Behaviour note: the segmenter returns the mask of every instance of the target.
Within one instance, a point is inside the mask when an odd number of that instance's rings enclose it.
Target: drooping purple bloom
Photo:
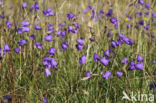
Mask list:
[[[57,35],[60,36],[64,37],[66,34],[66,32],[59,30],[58,32],[57,30]]]
[[[149,30],[149,26],[148,24],[145,26],[144,27],[145,30]]]
[[[104,74],[101,76],[107,80],[111,77],[111,72],[110,71],[106,71],[105,74]]]
[[[47,68],[46,68],[44,73],[46,77],[50,76],[51,74],[50,70]]]
[[[41,26],[37,25],[35,26],[35,30],[41,30]]]
[[[152,62],[152,64],[156,64],[156,62]]]
[[[141,55],[137,55],[137,61],[138,63],[142,63],[143,61],[143,57]]]
[[[133,61],[130,62],[129,70],[135,70],[136,69],[135,64],[135,62]]]
[[[131,24],[128,24],[127,27],[127,29],[131,27]]]
[[[23,2],[22,6],[23,10],[25,8],[27,8],[27,3],[25,2]]]
[[[26,32],[30,31],[30,28],[28,27],[22,27],[22,32]]]
[[[109,8],[108,13],[106,13],[107,18],[108,17],[112,17],[113,13],[113,11],[114,10],[110,9]]]
[[[7,44],[5,44],[3,48],[3,52],[5,53],[10,51],[9,45]]]
[[[88,77],[92,76],[91,75],[91,73],[90,72],[86,72],[85,76]]]
[[[77,44],[76,43],[76,47],[78,51],[81,51],[83,49],[83,45]]]
[[[36,48],[41,49],[42,49],[42,44],[39,42],[35,42],[35,44]]]
[[[58,64],[54,58],[51,58],[51,68],[56,68]]]
[[[43,103],[48,103],[48,98],[44,97],[43,98]]]
[[[34,8],[36,11],[39,10],[40,7],[38,3],[35,3]]]
[[[67,50],[68,46],[68,42],[66,41],[61,44],[61,45],[64,50]]]
[[[30,41],[31,40],[35,40],[36,38],[37,37],[33,34],[29,36]]]
[[[21,28],[17,28],[17,32],[18,34],[22,34],[23,32]]]
[[[142,20],[138,22],[140,23],[139,24],[142,26],[144,25],[144,21]]]
[[[81,38],[77,40],[77,43],[81,45],[85,44],[84,43],[84,39]]]
[[[156,13],[153,12],[152,15],[153,18],[156,18]]]
[[[94,53],[93,60],[96,62],[100,60],[100,59],[97,53]]]
[[[153,73],[154,76],[156,76],[156,69]]]
[[[68,20],[70,20],[75,17],[75,15],[71,13],[68,13],[67,16]]]
[[[86,56],[84,55],[80,57],[82,58],[79,59],[79,63],[82,64],[86,64]]]
[[[53,39],[52,35],[47,35],[46,37],[45,35],[45,39],[44,37],[45,41],[51,42],[53,40],[52,37]]]
[[[153,89],[155,92],[156,90],[156,83],[153,83],[149,85],[151,91]]]
[[[135,64],[136,69],[143,70],[144,68],[144,64],[143,63],[141,64]]]
[[[11,29],[12,23],[11,22],[7,21],[6,23],[9,29],[10,27]]]
[[[111,30],[109,30],[107,37],[111,37],[113,34]]]
[[[21,40],[18,42],[19,46],[22,46],[26,44],[28,42],[24,39],[22,40]]]
[[[119,78],[122,77],[123,73],[121,72],[117,72],[117,75]]]
[[[122,64],[126,64],[128,60],[128,58],[126,57],[124,58],[123,58],[121,62]]]
[[[100,61],[104,66],[107,66],[109,63],[111,61],[105,58],[101,58]]]
[[[20,48],[15,48],[14,50],[18,55],[21,51]]]
[[[139,4],[144,5],[144,1],[142,0],[138,0]]]
[[[145,8],[148,9],[150,8],[150,3],[149,3],[145,5]]]
[[[114,17],[110,19],[110,22],[114,24],[118,23],[117,22],[117,18]]]
[[[104,55],[107,59],[110,53],[110,50],[108,49],[104,51]]]
[[[91,20],[94,19],[95,14],[95,10],[93,9],[92,11]]]
[[[124,42],[129,45],[132,46],[134,43],[132,39],[128,38],[124,38]]]
[[[23,21],[21,22],[22,26],[22,27],[26,27],[30,25],[31,24],[27,21]]]
[[[111,43],[111,44],[113,48],[117,48],[117,45],[115,41],[113,40]]]
[[[54,13],[52,12],[52,8],[48,8],[45,10],[43,10],[43,14],[47,16],[54,16]]]
[[[50,48],[49,51],[49,55],[52,56],[55,54],[56,50],[55,48]]]

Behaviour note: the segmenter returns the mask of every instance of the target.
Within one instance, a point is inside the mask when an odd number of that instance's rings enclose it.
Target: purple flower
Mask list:
[[[154,70],[153,75],[156,76],[156,71],[155,72]]]
[[[97,53],[94,53],[93,60],[96,62],[100,60],[100,59]]]
[[[21,52],[20,48],[15,48],[14,51],[19,54]]]
[[[54,58],[51,58],[51,66],[52,68],[56,68],[58,64]]]
[[[101,76],[107,80],[111,77],[111,72],[110,71],[106,71],[105,74],[104,74]]]
[[[86,72],[85,76],[87,77],[91,77],[91,73],[90,72]]]
[[[41,30],[41,26],[37,25],[35,26],[35,30]]]
[[[135,66],[135,62],[131,61],[130,63],[129,70],[135,70],[136,69]]]
[[[79,59],[79,63],[82,64],[86,64],[86,56],[84,55],[80,57],[82,58]]]
[[[17,28],[17,32],[18,34],[22,34],[23,32],[21,28]]]
[[[83,45],[77,44],[76,47],[78,51],[79,49],[79,51],[83,49]]]
[[[145,5],[145,8],[148,9],[150,8],[150,3],[149,3]]]
[[[128,60],[128,58],[126,57],[124,58],[123,58],[121,62],[122,64],[126,64]]]
[[[11,29],[12,23],[11,22],[7,21],[6,23],[9,29],[10,27]]]
[[[142,5],[144,5],[144,1],[142,0],[138,0],[138,2]]]
[[[42,49],[42,44],[39,42],[35,42],[36,48],[41,49]]]
[[[68,13],[67,16],[68,20],[70,20],[75,17],[75,15],[71,13]]]
[[[55,54],[56,50],[55,48],[50,48],[49,51],[49,55],[52,56]]]
[[[43,10],[43,14],[47,16],[54,16],[54,13],[52,12],[52,8],[48,8],[45,10]]]
[[[122,77],[123,73],[121,72],[117,72],[117,75],[119,78]]]
[[[153,83],[149,85],[151,91],[153,89],[155,92],[156,90],[156,83]]]
[[[27,21],[23,21],[21,22],[22,26],[22,27],[26,27],[30,25],[31,24]]]
[[[131,27],[131,24],[128,24],[127,27],[127,29]]]
[[[144,21],[142,20],[138,23],[142,26],[144,25]]]
[[[113,10],[111,9],[109,9],[108,13],[106,13],[107,18],[108,17],[112,17],[113,13]]]
[[[35,40],[36,38],[36,36],[32,34],[32,35],[29,36],[30,41],[31,40]]]
[[[28,27],[22,27],[22,32],[26,32],[30,31],[30,28]]]
[[[1,47],[0,49],[0,58],[2,54],[2,52]]]
[[[107,59],[110,53],[110,50],[108,49],[104,51],[104,55]]]
[[[3,48],[3,52],[5,53],[10,51],[9,45],[7,44],[5,44]]]
[[[21,40],[18,42],[19,46],[22,46],[26,44],[28,42],[24,39],[22,40]]]
[[[66,34],[66,32],[59,30],[58,32],[57,30],[57,35],[60,36],[64,37]]]
[[[111,30],[109,30],[107,37],[111,37],[113,34]]]
[[[95,14],[95,10],[93,9],[92,11],[91,20],[94,19]]]
[[[104,66],[107,66],[110,60],[109,60],[105,58],[101,58],[100,61]]]
[[[23,10],[25,8],[27,8],[27,3],[25,2],[23,2],[22,6]]]
[[[61,45],[64,50],[67,50],[68,46],[68,45],[67,41],[66,41],[61,44]]]
[[[144,64],[143,63],[141,64],[135,64],[136,69],[143,70],[144,68]]]
[[[115,41],[113,40],[111,43],[113,48],[117,48],[117,45]]]
[[[156,13],[152,13],[152,17],[155,18],[156,18]]]
[[[156,62],[153,62],[151,63],[156,64]]]
[[[34,8],[36,11],[39,10],[40,7],[38,3],[35,3]]]
[[[133,40],[132,40],[129,38],[124,38],[124,42],[129,45],[132,46],[134,44]]]
[[[45,41],[51,42],[53,37],[51,36],[53,35],[49,35],[45,36],[44,40],[45,38]]]
[[[82,39],[78,39],[77,42],[78,44],[83,45],[84,43],[84,39],[80,38]]]
[[[50,76],[51,74],[50,70],[47,68],[46,68],[44,73],[46,77]]]
[[[0,6],[3,5],[3,1],[0,1]]]
[[[43,99],[43,103],[48,103],[48,98],[44,97]]]
[[[137,61],[138,63],[142,63],[143,61],[143,57],[141,55],[137,55]]]
[[[118,23],[117,22],[117,18],[114,17],[110,19],[110,22],[114,24]]]
[[[149,30],[149,26],[148,24],[145,26],[144,27],[145,30]]]

